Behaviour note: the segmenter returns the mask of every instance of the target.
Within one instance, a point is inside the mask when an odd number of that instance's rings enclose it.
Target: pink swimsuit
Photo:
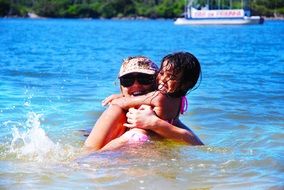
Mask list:
[[[149,141],[149,137],[145,134],[141,133],[138,132],[133,130],[130,130],[126,132],[125,135],[127,138],[129,143],[130,143],[143,142],[141,143]]]
[[[181,105],[180,113],[183,114],[187,111],[188,106],[188,102],[186,96],[182,96]]]

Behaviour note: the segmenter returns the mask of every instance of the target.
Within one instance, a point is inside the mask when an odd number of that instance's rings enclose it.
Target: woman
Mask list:
[[[134,57],[130,57],[123,61],[119,74],[121,94],[116,96],[135,96],[148,93],[156,89],[155,82],[156,74],[159,68],[151,60],[143,56],[138,56]],[[90,134],[86,140],[84,144],[85,148],[89,151],[94,151],[102,149],[106,145],[112,140],[122,135],[126,131],[126,127],[122,126],[126,121],[126,113],[119,106],[115,105],[110,105],[103,113],[97,121]]]

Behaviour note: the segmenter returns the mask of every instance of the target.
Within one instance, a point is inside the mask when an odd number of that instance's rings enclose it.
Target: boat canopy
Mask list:
[[[190,11],[191,13],[189,14],[187,14],[191,16],[191,18],[240,18],[244,16],[245,16],[244,10],[242,9],[224,10],[198,10],[192,7],[191,7]]]

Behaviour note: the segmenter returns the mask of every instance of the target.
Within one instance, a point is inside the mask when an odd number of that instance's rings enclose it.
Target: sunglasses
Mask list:
[[[128,74],[124,76],[120,77],[120,84],[124,87],[129,87],[133,85],[135,81],[135,80],[141,85],[148,85],[153,84],[155,77],[154,75],[144,74],[138,73],[140,74]]]

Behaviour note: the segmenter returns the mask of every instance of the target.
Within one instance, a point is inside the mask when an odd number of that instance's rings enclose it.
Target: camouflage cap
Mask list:
[[[142,56],[138,56],[134,57],[130,57],[125,60],[124,61],[120,69],[119,76],[120,77],[121,77],[127,74],[134,73],[141,73],[153,75],[154,74],[159,70],[158,66],[156,64],[146,57]]]

